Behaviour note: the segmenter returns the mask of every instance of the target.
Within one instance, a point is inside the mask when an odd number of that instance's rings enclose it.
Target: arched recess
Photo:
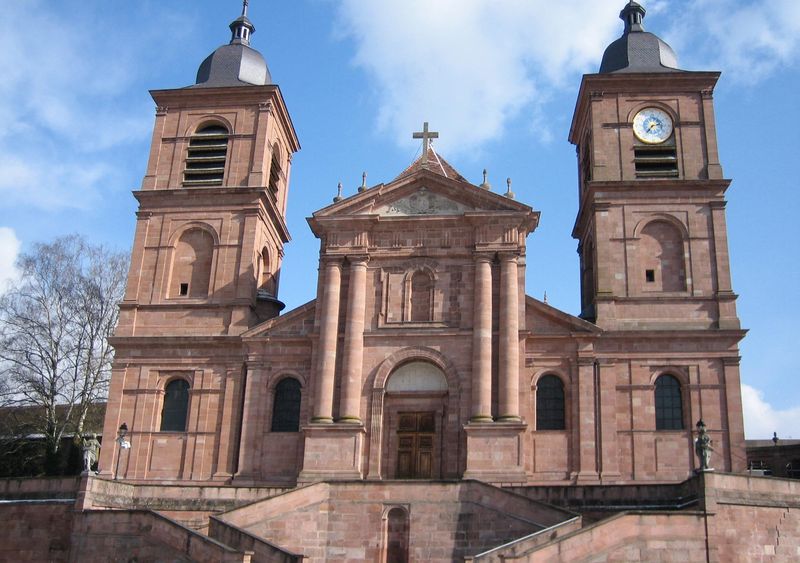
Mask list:
[[[277,278],[273,269],[273,264],[270,251],[268,247],[264,246],[259,254],[258,259],[259,266],[258,271],[258,289],[273,297],[277,296]]]
[[[409,515],[407,508],[400,506],[394,506],[386,508],[382,516],[383,524],[383,547],[380,560],[384,563],[408,563],[409,559],[409,535],[410,530]]]
[[[409,439],[418,441],[411,448],[421,447],[417,450],[420,456],[430,452],[430,476],[417,472],[412,478],[431,478],[454,477],[458,475],[458,449],[459,431],[457,417],[448,417],[448,413],[458,413],[458,375],[452,363],[438,351],[423,347],[413,347],[398,351],[386,358],[377,369],[374,376],[370,415],[370,445],[368,478],[375,479],[396,477],[402,470],[398,463],[408,452],[401,447]],[[430,443],[426,445],[424,441],[429,439]]]
[[[685,292],[687,288],[686,262],[687,248],[687,237],[682,225],[664,217],[658,217],[637,226],[639,266],[640,271],[636,273],[640,281],[640,286],[646,292]]]
[[[436,289],[438,278],[435,271],[428,266],[424,266],[408,270],[405,275],[404,282],[404,322],[428,322],[437,320],[435,313],[436,299]]]
[[[183,229],[174,237],[168,297],[206,298],[209,294],[213,269],[216,240],[215,233],[207,225],[192,224]]]

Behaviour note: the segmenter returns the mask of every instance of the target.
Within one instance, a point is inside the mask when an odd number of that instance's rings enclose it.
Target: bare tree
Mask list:
[[[82,433],[89,405],[106,396],[113,353],[107,340],[112,334],[118,318],[118,304],[124,292],[127,259],[125,255],[91,245],[75,234],[44,244],[36,244],[30,252],[21,255],[18,260],[19,278],[0,299],[0,391],[5,405],[36,407],[31,428],[43,437],[45,444],[45,466],[49,472],[53,471],[61,440],[67,432]]]

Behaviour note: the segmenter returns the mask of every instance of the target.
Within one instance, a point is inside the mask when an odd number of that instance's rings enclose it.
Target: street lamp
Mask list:
[[[128,431],[128,426],[124,421],[120,427],[119,426],[116,442],[118,446],[117,458],[115,471],[114,476],[114,480],[117,480],[119,471],[119,466],[121,455],[121,451],[124,449],[131,449],[131,444],[126,438]]]

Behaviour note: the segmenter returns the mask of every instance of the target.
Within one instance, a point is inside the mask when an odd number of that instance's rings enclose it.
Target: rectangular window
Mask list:
[[[187,296],[188,294],[189,284],[187,283],[181,283],[179,289],[179,295],[182,296]]]
[[[646,282],[650,283],[654,283],[655,281],[655,274],[654,270],[650,269],[649,269],[645,271],[646,277]]]

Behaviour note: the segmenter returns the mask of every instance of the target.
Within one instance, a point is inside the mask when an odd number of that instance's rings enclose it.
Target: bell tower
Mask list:
[[[720,73],[680,71],[674,51],[662,40],[643,29],[644,7],[631,0],[619,14],[625,25],[623,35],[606,49],[598,74],[584,75],[571,127],[570,142],[576,146],[579,168],[579,212],[572,235],[577,239],[581,265],[582,316],[607,330],[739,329],[730,277],[724,195],[731,181],[724,179],[718,155],[712,94]]]
[[[260,321],[277,315],[283,305],[276,299],[284,244],[290,240],[285,219],[292,156],[300,147],[279,87],[273,83],[264,57],[250,46],[250,37],[255,31],[244,2],[243,14],[231,23],[231,41],[215,50],[198,68],[196,84],[184,88],[150,91],[157,107],[148,167],[140,190],[133,193],[140,204],[129,280],[118,335],[169,334],[239,334]],[[187,323],[186,308],[193,310],[192,321]]]
[[[300,146],[279,87],[273,83],[265,58],[249,45],[255,27],[247,15],[247,0],[241,15],[230,24],[231,40],[202,61],[193,86],[150,92],[157,108],[149,159],[141,189],[133,193],[139,203],[126,295],[120,306],[120,319],[113,341],[115,357],[104,430],[111,437],[123,421],[130,429],[131,449],[123,453],[114,445],[103,450],[101,461],[104,473],[131,479],[227,481],[237,472],[243,397],[247,383],[240,335],[260,322],[277,316],[284,305],[277,299],[284,244],[290,240],[285,220],[292,156]]]

